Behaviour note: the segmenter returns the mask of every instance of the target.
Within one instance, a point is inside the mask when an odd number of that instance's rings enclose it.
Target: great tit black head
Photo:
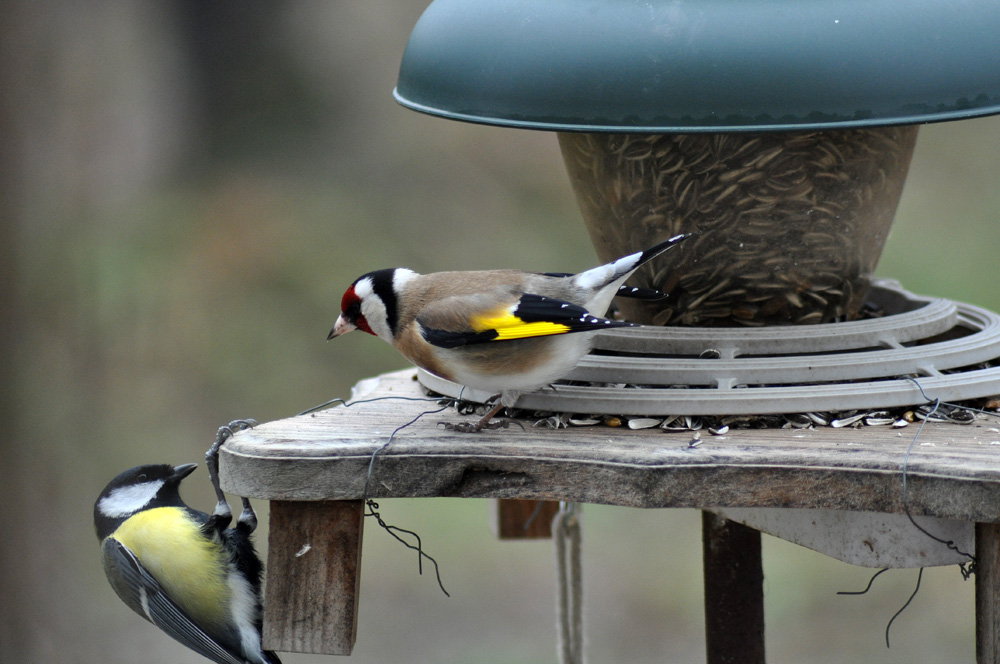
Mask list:
[[[118,475],[104,488],[94,507],[95,528],[102,547],[104,570],[113,589],[131,609],[178,641],[218,664],[281,664],[277,656],[261,648],[261,563],[249,538],[256,519],[241,520],[232,529],[228,507],[211,515],[189,508],[180,497],[179,484],[196,469],[196,464],[170,465],[160,464],[135,467]]]
[[[180,482],[197,468],[197,464],[186,464],[174,467],[167,464],[155,464],[136,467],[122,472],[108,484],[95,504],[94,511],[95,526],[98,538],[102,540],[112,533],[125,519],[142,510],[157,507],[171,507],[186,508],[180,497],[179,488]]]

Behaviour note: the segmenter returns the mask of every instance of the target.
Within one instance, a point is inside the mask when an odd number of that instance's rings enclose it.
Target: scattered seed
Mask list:
[[[860,414],[856,414],[834,420],[830,422],[830,426],[836,428],[840,428],[853,425],[861,421],[865,416],[864,412]]]
[[[637,418],[628,420],[628,427],[631,429],[644,429],[656,427],[661,424],[662,420],[651,418]]]
[[[785,416],[788,424],[792,428],[806,428],[812,426],[813,422],[806,414],[790,414]]]
[[[827,426],[829,423],[829,417],[828,417],[822,413],[811,412],[806,414],[813,423],[819,426]]]

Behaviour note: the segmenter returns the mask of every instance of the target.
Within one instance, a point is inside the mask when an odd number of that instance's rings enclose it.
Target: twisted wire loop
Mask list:
[[[423,550],[421,538],[416,532],[388,524],[381,516],[378,503],[370,497],[370,489],[376,457],[387,450],[399,432],[415,423],[425,416],[441,412],[454,405],[461,397],[461,393],[458,399],[435,397],[408,397],[395,395],[354,400],[335,398],[301,412],[298,416],[306,415],[334,404],[340,404],[345,408],[368,403],[390,400],[431,402],[443,405],[439,408],[423,411],[409,421],[397,427],[382,446],[378,447],[372,454],[369,460],[362,496],[369,511],[363,516],[374,518],[380,527],[406,547],[417,552],[418,558],[418,574],[423,574],[423,558],[428,559],[433,565],[438,586],[445,595],[451,597],[442,582],[439,565],[435,559]],[[401,535],[409,535],[415,540],[415,544],[404,539]]]
[[[923,534],[931,539],[944,545],[949,549],[968,559],[968,561],[958,565],[960,572],[966,581],[975,573],[976,559],[974,555],[968,552],[961,550],[953,540],[946,540],[931,533],[916,521],[910,510],[907,477],[908,464],[913,449],[927,422],[938,410],[943,405],[957,405],[944,402],[939,399],[931,399],[917,380],[911,377],[906,378],[914,383],[928,403],[933,403],[933,407],[922,420],[908,448],[903,462],[902,473],[902,499],[904,511],[911,524]],[[970,409],[990,415],[997,415],[987,411],[978,409]]]
[[[958,564],[959,571],[965,581],[975,574],[977,561],[973,554],[963,550],[952,540],[947,540],[932,533],[918,523],[911,512],[908,488],[908,469],[911,453],[925,426],[943,405],[962,408],[995,417],[997,413],[943,401],[939,398],[931,398],[917,379],[907,375],[906,379],[916,386],[927,403],[932,405],[931,410],[926,413],[907,449],[902,466],[902,498],[903,510],[911,524],[922,534],[964,557],[969,559],[965,562]],[[920,567],[915,587],[912,593],[903,605],[889,620],[885,628],[885,638],[886,648],[890,647],[889,633],[893,623],[913,601],[920,589],[924,568]],[[862,591],[839,591],[837,595],[863,595],[869,592],[876,578],[888,570],[884,568],[876,572],[870,579],[867,586]]]
[[[557,614],[559,626],[558,654],[560,664],[583,664],[583,613],[581,555],[581,532],[578,505],[561,500],[559,510],[553,518],[552,531],[555,547],[557,575]]]
[[[439,566],[436,560],[422,549],[422,540],[416,532],[387,524],[380,515],[378,503],[371,499],[366,499],[366,505],[369,510],[364,516],[373,517],[382,528],[409,549],[417,551],[418,555],[418,573],[422,575],[423,565],[423,558],[427,558],[434,566],[437,583],[444,594],[450,598],[450,593],[446,590],[441,579]],[[413,544],[403,539],[397,532],[412,536],[417,544]]]

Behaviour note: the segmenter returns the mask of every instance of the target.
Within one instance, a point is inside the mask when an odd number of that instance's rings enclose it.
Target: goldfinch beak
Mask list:
[[[341,335],[354,330],[358,328],[355,325],[347,320],[341,315],[336,321],[335,325],[328,335],[327,340],[331,340]]]

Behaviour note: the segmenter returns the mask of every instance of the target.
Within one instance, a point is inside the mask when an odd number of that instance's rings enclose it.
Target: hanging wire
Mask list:
[[[539,500],[533,510],[529,517],[522,526],[522,530],[526,532],[528,531],[535,520],[541,513],[546,504],[546,501]]]
[[[431,402],[439,403],[443,401],[450,402],[446,405],[452,405],[460,400],[447,397],[409,397],[398,395],[393,395],[389,396],[375,397],[365,399],[351,400],[350,399],[334,398],[303,411],[295,416],[302,416],[325,408],[333,404],[342,404],[345,408],[357,405],[387,400]]]
[[[875,573],[869,580],[868,584],[863,590],[857,591],[838,591],[836,595],[863,595],[869,592],[876,578],[888,570],[890,568],[882,568]]]
[[[917,387],[926,403],[933,403],[932,407],[924,416],[904,455],[902,467],[902,501],[904,512],[911,524],[924,535],[962,556],[968,558],[967,562],[957,564],[964,580],[968,580],[976,571],[976,559],[974,555],[961,549],[953,540],[947,540],[933,534],[916,521],[910,510],[908,488],[908,469],[911,453],[928,420],[937,413],[942,405],[963,409],[997,417],[997,413],[943,401],[939,398],[933,399],[929,396],[916,378],[904,376]],[[890,648],[889,632],[893,623],[912,602],[920,588],[924,568],[920,567],[918,573],[917,582],[913,592],[905,603],[889,620],[885,629],[886,648]],[[876,578],[888,570],[884,568],[875,573],[870,579],[866,588],[860,591],[839,591],[837,595],[862,595],[869,592]]]
[[[928,403],[933,402],[934,406],[923,419],[908,447],[903,461],[902,472],[902,499],[904,511],[911,524],[927,537],[944,545],[949,549],[970,560],[958,565],[963,578],[967,580],[974,574],[976,560],[974,554],[961,550],[953,540],[946,540],[933,534],[916,522],[910,510],[909,502],[907,474],[910,455],[930,416],[937,412],[942,404],[953,405],[938,399],[931,399],[917,380],[911,377],[905,377],[916,385],[924,398]]]
[[[398,432],[414,424],[426,415],[435,414],[444,411],[452,405],[446,404],[440,408],[424,411],[415,416],[413,419],[398,427],[391,433],[387,441],[373,452],[370,458],[367,470],[366,478],[362,494],[363,498],[367,499],[369,495],[369,488],[375,460],[377,455],[385,450],[390,446]],[[383,399],[393,397],[383,397]]]
[[[885,628],[885,641],[887,649],[890,648],[889,633],[891,627],[896,618],[907,608],[916,596],[920,588],[924,568],[920,567],[918,573],[916,586],[908,599],[904,604],[890,619]]]
[[[437,560],[422,550],[422,540],[416,532],[412,531],[388,524],[384,521],[378,511],[379,507],[378,503],[371,499],[366,499],[366,505],[370,511],[365,513],[365,517],[374,517],[379,525],[397,540],[410,549],[417,551],[418,555],[418,572],[421,576],[423,572],[422,558],[427,558],[434,566],[436,578],[438,584],[441,590],[447,597],[452,597],[445,588],[441,578],[439,566]],[[397,534],[397,532],[413,536],[416,541],[415,545],[408,542]]]
[[[422,549],[422,540],[416,532],[389,524],[381,516],[378,503],[369,497],[369,489],[376,457],[390,446],[399,432],[415,423],[425,416],[441,412],[459,402],[462,396],[461,392],[457,399],[442,397],[409,397],[396,395],[354,400],[335,398],[299,413],[298,416],[308,414],[337,403],[342,404],[345,408],[368,403],[391,400],[445,403],[439,408],[422,411],[409,421],[394,429],[386,442],[372,453],[368,465],[362,496],[369,510],[364,516],[374,518],[379,526],[408,548],[418,553],[418,574],[423,575],[423,559],[427,558],[434,566],[437,583],[441,590],[447,597],[451,597],[442,582],[439,565],[435,559]],[[400,534],[412,536],[415,540],[415,545],[403,538]]]

